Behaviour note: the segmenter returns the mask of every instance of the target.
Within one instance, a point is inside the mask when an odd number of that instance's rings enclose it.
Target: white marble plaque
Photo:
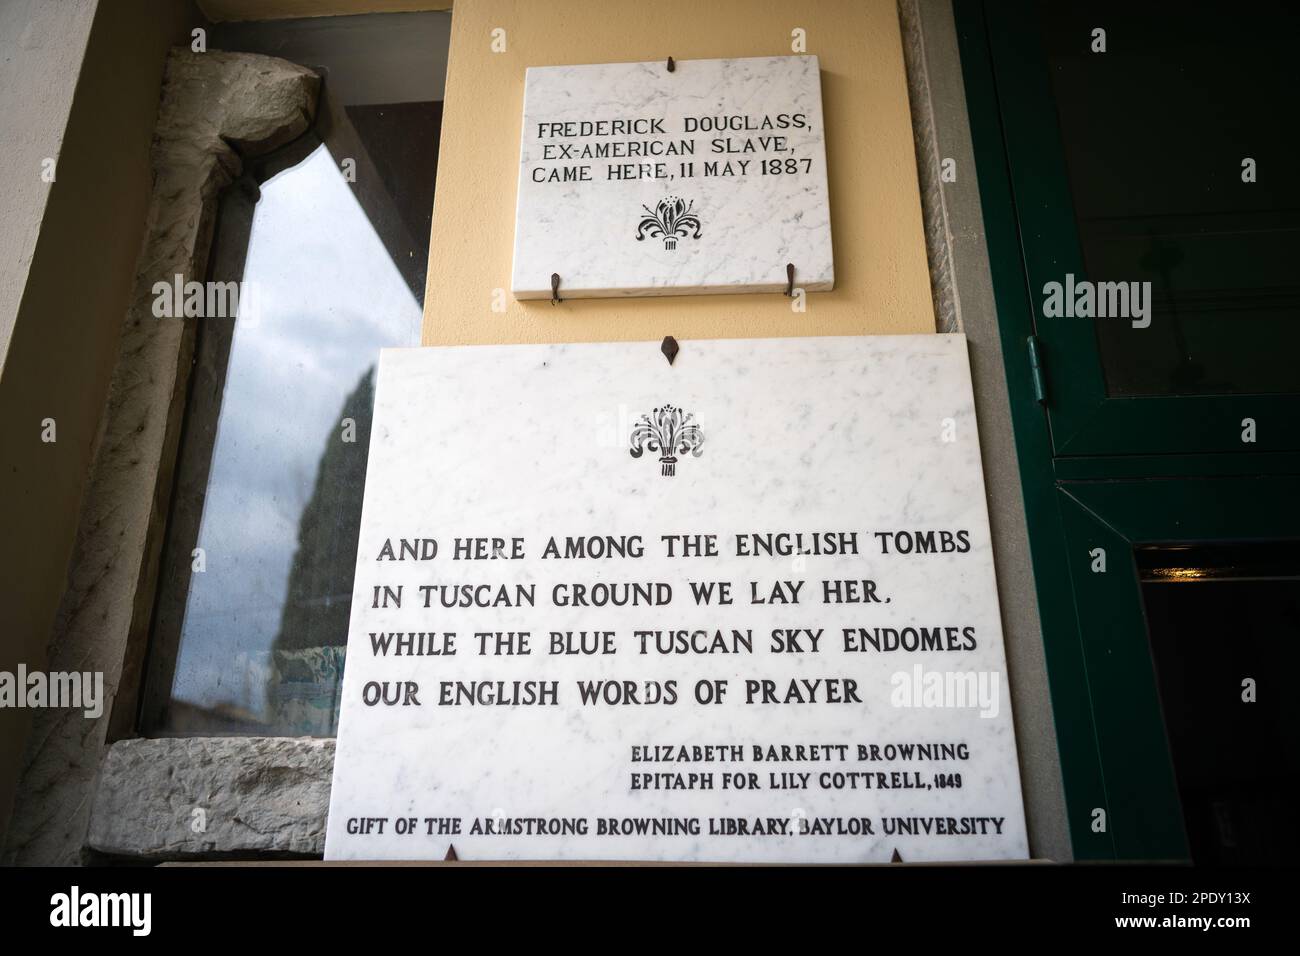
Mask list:
[[[686,341],[671,368],[655,342],[385,350],[379,369],[326,848],[327,859],[442,859],[452,844],[461,859],[748,861],[930,861],[1023,858],[1027,844],[965,339],[948,335]]]
[[[785,291],[788,265],[793,264],[795,285],[809,292],[832,289],[834,276],[818,59],[814,56],[678,61],[669,73],[666,61],[529,68],[526,75],[512,285],[516,298],[550,298],[552,274],[559,274],[559,297]]]

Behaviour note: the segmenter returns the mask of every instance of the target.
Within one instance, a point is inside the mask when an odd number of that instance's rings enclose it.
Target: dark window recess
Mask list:
[[[1295,814],[1295,795],[1300,784],[1300,703],[1290,685],[1300,663],[1300,541],[1275,544],[1137,549],[1145,609],[1162,704],[1193,861],[1199,864],[1290,864],[1300,852],[1300,825]],[[1255,702],[1243,701],[1246,679],[1254,681]]]
[[[336,729],[373,404],[375,366],[380,348],[420,344],[449,16],[435,13],[346,17],[217,26],[210,47],[274,55],[314,68],[325,78],[315,126],[275,154],[247,163],[242,180],[222,195],[208,279],[243,282],[239,317],[197,319],[196,354],[163,550],[140,725],[145,734],[332,735]]]
[[[1140,329],[1115,317],[1094,320],[1110,396],[1300,393],[1300,204],[1300,180],[1291,171],[1300,150],[1300,125],[1294,121],[1300,90],[1294,43],[1300,32],[1300,9],[1292,2],[1250,4],[1250,15],[1208,14],[1179,2],[1043,4],[1041,25],[1087,278],[1094,282],[1149,282],[1153,304],[1151,326]],[[1106,53],[1091,52],[1092,33],[1098,26],[1106,29]],[[1243,160],[1255,160],[1255,182],[1242,182]]]

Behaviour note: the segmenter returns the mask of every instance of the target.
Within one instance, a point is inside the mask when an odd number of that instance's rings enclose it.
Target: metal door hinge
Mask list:
[[[1046,381],[1039,344],[1036,336],[1030,335],[1027,341],[1031,379],[1035,401],[1039,404],[1046,405]]]

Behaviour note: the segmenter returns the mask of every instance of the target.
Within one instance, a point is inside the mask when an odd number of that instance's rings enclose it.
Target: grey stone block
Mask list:
[[[240,737],[132,739],[113,744],[107,751],[93,805],[87,842],[91,849],[106,854],[156,860],[249,856],[317,856],[322,854],[334,755],[333,739]]]

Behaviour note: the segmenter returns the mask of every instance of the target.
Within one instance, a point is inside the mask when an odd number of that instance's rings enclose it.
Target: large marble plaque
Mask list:
[[[550,298],[552,274],[560,276],[560,297],[783,291],[787,288],[787,266],[793,264],[795,284],[808,292],[832,289],[834,277],[818,59],[814,56],[774,57],[678,61],[669,73],[666,61],[529,68],[526,74],[512,287],[517,298]]]
[[[939,861],[1025,857],[1027,845],[965,338],[919,335],[684,342],[671,368],[655,342],[385,350],[380,360],[326,848],[327,859],[442,859],[452,845],[461,859],[780,861]]]

